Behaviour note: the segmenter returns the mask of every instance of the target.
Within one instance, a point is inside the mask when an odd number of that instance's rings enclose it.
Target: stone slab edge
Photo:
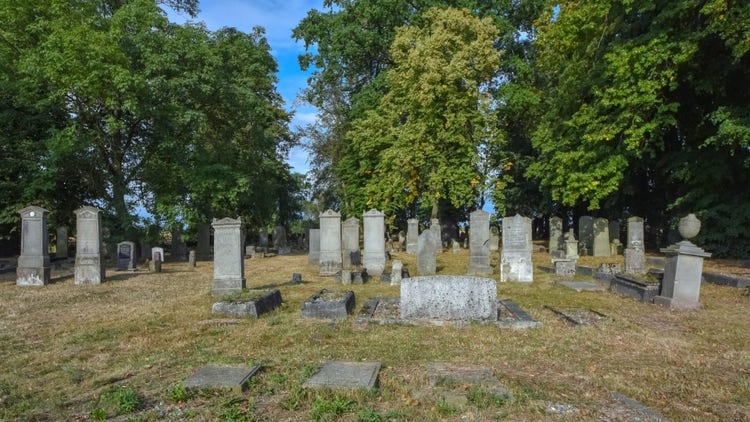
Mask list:
[[[232,391],[236,393],[241,393],[244,388],[246,382],[253,376],[261,369],[261,365],[255,365],[250,368],[245,376],[241,379],[237,385],[224,385],[218,384],[201,386],[199,385],[193,385],[188,382],[192,376],[187,378],[183,384],[186,389],[227,389]],[[200,370],[207,368],[223,368],[223,367],[211,365],[207,365]]]
[[[637,412],[654,420],[661,422],[669,422],[670,420],[660,414],[652,409],[618,392],[612,392],[611,394],[614,399],[620,402],[626,406]]]
[[[377,388],[378,384],[379,373],[382,366],[380,362],[354,362],[332,361],[328,361],[319,368],[317,372],[310,377],[302,386],[314,388],[325,387],[336,389],[337,388],[350,388],[344,386],[338,387],[334,387],[321,384],[314,384],[310,383],[324,368],[326,365],[337,364],[363,364],[372,365],[373,369],[371,378],[366,381],[364,389],[372,389]]]
[[[703,272],[703,280],[708,283],[719,285],[723,285],[738,288],[747,288],[750,284],[750,278],[745,277],[733,276],[725,274],[711,273],[707,272]]]

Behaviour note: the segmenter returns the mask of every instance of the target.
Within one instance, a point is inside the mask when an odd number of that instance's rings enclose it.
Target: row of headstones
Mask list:
[[[620,241],[620,221],[609,221],[604,218],[596,218],[589,216],[583,216],[579,218],[578,238],[580,243],[579,250],[579,255],[592,255],[596,257],[605,257],[619,254],[622,245]],[[627,221],[627,242],[624,248],[644,249],[644,220],[639,217],[630,217]],[[559,217],[551,217],[549,221],[549,250],[551,254],[555,251],[563,251],[565,238],[563,230],[563,220]]]

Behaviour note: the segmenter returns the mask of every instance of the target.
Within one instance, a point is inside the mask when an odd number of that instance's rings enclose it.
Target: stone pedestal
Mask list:
[[[101,210],[93,207],[86,206],[75,211],[76,217],[76,251],[74,277],[74,281],[76,285],[92,285],[101,284],[105,278],[105,268],[102,256],[101,240],[102,236],[101,214]]]
[[[212,226],[214,230],[214,276],[212,286],[212,294],[216,296],[242,292],[246,285],[246,280],[244,274],[244,238],[241,219],[224,218],[220,220],[214,219]]]
[[[383,272],[385,268],[385,232],[384,213],[374,209],[363,214],[364,236],[364,248],[363,265],[369,275],[376,277],[380,276]]]
[[[684,240],[661,250],[666,256],[664,276],[660,295],[654,298],[654,303],[664,306],[687,309],[700,307],[699,298],[702,274],[703,259],[712,255],[687,240]]]
[[[341,224],[341,218],[340,214],[332,210],[328,210],[320,214],[320,249],[319,274],[322,276],[333,276],[337,273],[342,270],[342,247]]]
[[[578,249],[578,242],[575,238],[574,234],[573,229],[570,229],[568,233],[565,236],[564,244],[565,242],[565,248],[563,257],[566,259],[576,260],[579,258]]]
[[[22,220],[21,243],[21,253],[18,259],[16,284],[20,286],[35,285],[45,285],[49,283],[50,279],[50,258],[48,253],[47,210],[40,207],[32,206],[20,210]]]

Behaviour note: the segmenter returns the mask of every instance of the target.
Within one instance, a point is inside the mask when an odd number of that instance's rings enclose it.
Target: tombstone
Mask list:
[[[555,251],[564,250],[564,241],[563,222],[562,218],[556,216],[549,219],[549,240],[548,249],[551,255]]]
[[[273,246],[278,251],[276,252],[280,255],[288,254],[289,252],[287,245],[286,232],[284,226],[279,225],[275,226],[272,234]]]
[[[188,263],[190,268],[195,268],[196,264],[196,251],[194,250],[190,250],[188,254]]]
[[[481,275],[492,274],[492,269],[490,265],[490,259],[489,240],[490,236],[489,221],[490,214],[482,210],[476,210],[470,214],[470,232],[469,236],[470,242],[470,256],[467,274],[472,275]]]
[[[131,241],[124,241],[117,244],[117,250],[116,271],[131,270],[135,270],[135,254],[136,252],[135,243]]]
[[[173,261],[185,261],[187,258],[187,248],[186,244],[182,241],[180,228],[176,228],[171,231],[172,238],[171,245],[171,257]]]
[[[610,242],[612,242],[617,239],[619,243],[620,241],[620,224],[618,220],[614,220],[610,221],[608,226],[609,236]],[[617,254],[613,254],[611,255],[615,255]]]
[[[406,245],[406,252],[413,255],[417,253],[418,239],[419,234],[418,231],[418,219],[407,219],[408,228],[407,226]]]
[[[627,241],[624,247],[628,248],[645,249],[644,238],[644,220],[640,217],[635,216],[628,218],[627,223]]]
[[[241,218],[224,218],[220,220],[214,219],[212,225],[214,232],[214,275],[211,292],[214,296],[225,295],[242,292],[246,285],[246,280],[244,274],[244,236]]]
[[[433,231],[433,239],[436,243],[435,244],[435,249],[436,253],[441,253],[443,248],[442,239],[442,232],[439,219],[434,218],[429,221],[431,221],[429,229]]]
[[[76,250],[74,276],[74,283],[77,285],[92,285],[101,284],[105,278],[105,269],[104,260],[102,257],[102,247],[101,243],[102,235],[101,210],[89,206],[85,206],[75,211],[76,217]]]
[[[404,251],[406,246],[406,233],[402,230],[398,232],[398,244],[397,248],[398,252]]]
[[[621,244],[619,240],[620,239],[614,239],[610,244],[610,255],[612,256],[616,256],[620,254]]]
[[[575,239],[574,230],[571,228],[565,236],[565,241],[564,239],[565,246],[565,250],[564,259],[572,259],[576,260],[579,258],[578,251],[579,250],[578,245],[578,241]]]
[[[49,283],[50,279],[50,259],[48,251],[47,215],[48,211],[40,207],[32,206],[20,210],[22,220],[21,243],[21,253],[18,259],[17,270],[17,279],[16,284],[21,286],[36,285],[45,285]]]
[[[710,257],[712,253],[708,253],[688,240],[697,235],[700,229],[700,222],[694,214],[690,214],[679,221],[679,231],[684,240],[660,250],[666,255],[664,275],[660,295],[654,298],[654,303],[671,308],[691,309],[700,307],[699,299],[702,277],[703,259]]]
[[[591,255],[593,250],[594,236],[594,221],[593,217],[589,216],[582,216],[579,220],[579,229],[578,234],[579,246],[582,252],[586,255]]]
[[[404,319],[421,319],[469,321],[496,321],[498,316],[496,280],[489,278],[462,276],[433,276],[431,277],[416,277],[404,279],[400,286],[400,317]]]
[[[641,275],[646,273],[646,262],[644,250],[638,245],[634,245],[634,247],[624,249],[625,273],[636,275]]]
[[[403,264],[401,260],[395,260],[392,262],[392,266],[390,282],[391,285],[401,285],[402,276]]]
[[[57,228],[56,233],[56,250],[55,257],[59,259],[60,258],[68,258],[68,227],[62,226]]]
[[[384,238],[385,230],[384,213],[373,209],[363,214],[364,238],[364,247],[363,266],[367,269],[367,273],[372,276],[377,277],[381,275],[385,268],[385,242]]]
[[[154,261],[159,261],[164,262],[164,248],[160,247],[155,247],[151,248],[151,260]]]
[[[258,234],[259,239],[258,246],[261,248],[262,252],[268,252],[268,248],[269,244],[268,239],[268,232],[267,227],[264,226],[259,229]]]
[[[360,221],[355,217],[351,217],[342,223],[341,232],[341,245],[343,256],[343,260],[342,264],[344,268],[351,268],[352,266],[357,264],[352,262],[352,253],[359,253],[360,249],[359,243],[360,237]]]
[[[533,265],[531,257],[532,253],[531,224],[531,219],[518,215],[503,218],[502,235],[502,247],[500,267],[501,277],[501,282],[511,281],[516,282],[533,282]]]
[[[417,255],[417,271],[419,275],[434,275],[436,272],[436,245],[437,243],[434,239],[435,233],[431,230],[425,230],[418,236]]]
[[[309,238],[308,261],[308,265],[319,265],[320,261],[320,229],[309,229]]]
[[[601,218],[594,219],[593,230],[594,237],[593,244],[593,256],[598,257],[606,257],[610,256],[609,224],[607,219]]]
[[[328,210],[320,214],[320,229],[319,274],[322,276],[333,276],[342,269],[342,247],[341,224],[341,218],[340,214],[332,210]]]
[[[500,232],[498,226],[490,226],[489,248],[490,252],[499,251],[500,247]]]
[[[210,224],[201,224],[198,229],[197,248],[196,253],[197,251],[196,258],[199,260],[209,260],[211,256],[210,251],[210,242],[211,228]]]

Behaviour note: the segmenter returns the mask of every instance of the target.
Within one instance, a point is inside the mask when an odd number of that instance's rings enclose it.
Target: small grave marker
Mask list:
[[[319,388],[344,389],[372,389],[377,387],[379,372],[381,368],[381,362],[358,362],[328,361],[311,377],[304,383],[304,387]]]
[[[237,393],[241,393],[247,381],[259,371],[261,365],[256,365],[252,367],[242,366],[226,366],[206,365],[184,381],[184,387],[188,389],[227,389]]]

